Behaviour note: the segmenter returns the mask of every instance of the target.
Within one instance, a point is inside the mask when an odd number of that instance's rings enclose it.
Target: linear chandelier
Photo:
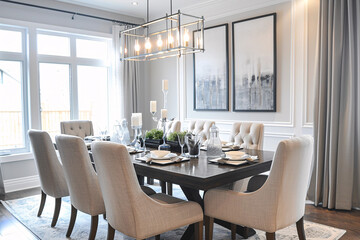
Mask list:
[[[124,30],[120,32],[120,61],[145,61],[171,57],[200,52],[204,52],[204,17],[198,17],[183,13],[179,9],[177,13],[172,14],[172,0],[170,0],[170,15],[166,14],[166,16],[155,20],[149,21],[149,0],[147,0],[147,22],[141,25]]]

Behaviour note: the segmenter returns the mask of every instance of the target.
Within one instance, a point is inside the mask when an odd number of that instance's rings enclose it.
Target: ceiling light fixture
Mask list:
[[[120,42],[121,46],[120,57],[121,61],[127,60],[138,61],[144,61],[183,55],[188,54],[202,52],[204,51],[204,17],[198,17],[183,13],[179,9],[177,13],[172,14],[172,0],[170,0],[170,15],[166,13],[165,17],[160,18],[155,20],[149,21],[149,0],[147,0],[147,22],[141,25],[124,30],[120,32]]]
[[[135,6],[138,6],[140,4],[136,1],[133,1],[131,4]]]

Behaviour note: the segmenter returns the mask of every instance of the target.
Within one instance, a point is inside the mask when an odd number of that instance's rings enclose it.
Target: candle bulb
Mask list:
[[[163,90],[167,91],[168,89],[168,80],[162,80],[162,90],[165,91]]]
[[[166,119],[167,117],[167,109],[161,109],[161,117],[162,119]]]
[[[155,101],[150,101],[150,112],[152,113],[156,113],[157,109],[156,111],[157,107],[157,102]]]

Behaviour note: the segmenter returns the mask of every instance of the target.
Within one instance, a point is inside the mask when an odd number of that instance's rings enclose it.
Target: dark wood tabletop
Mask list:
[[[207,190],[235,182],[236,181],[242,179],[268,171],[270,169],[274,153],[270,151],[250,150],[240,150],[252,155],[256,155],[259,157],[259,161],[255,163],[238,166],[222,165],[214,163],[208,163],[206,155],[206,151],[202,151],[198,158],[185,162],[176,163],[167,165],[150,164],[138,161],[136,158],[141,156],[144,154],[136,154],[132,155],[132,159],[136,171],[138,175],[149,177],[177,184],[184,187],[196,190]]]

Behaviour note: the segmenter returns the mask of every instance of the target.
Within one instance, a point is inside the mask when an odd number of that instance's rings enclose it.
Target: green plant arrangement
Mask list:
[[[162,139],[163,135],[163,131],[158,129],[153,129],[149,131],[148,131],[146,135],[146,139],[153,139],[158,140]]]
[[[178,141],[178,135],[183,136],[185,136],[187,132],[188,131],[185,131],[181,132],[174,132],[169,134],[167,138],[167,140],[172,141]]]

